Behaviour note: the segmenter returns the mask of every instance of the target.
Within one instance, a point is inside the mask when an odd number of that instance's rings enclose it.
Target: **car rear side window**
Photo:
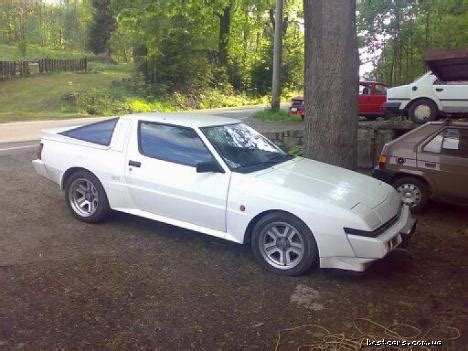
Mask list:
[[[375,95],[386,95],[387,91],[385,86],[380,84],[376,84],[375,87]]]
[[[162,160],[195,167],[198,163],[212,161],[213,157],[196,132],[191,128],[142,121],[139,124],[139,148],[141,153],[146,156]]]
[[[449,155],[463,157],[468,157],[468,129],[456,128],[447,128],[441,133],[434,137],[430,142],[425,145],[423,149],[424,151]]]
[[[75,139],[82,140],[88,142],[106,146],[109,146],[112,138],[113,132],[119,118],[113,118],[105,121],[94,123],[79,127],[63,132],[61,134]]]

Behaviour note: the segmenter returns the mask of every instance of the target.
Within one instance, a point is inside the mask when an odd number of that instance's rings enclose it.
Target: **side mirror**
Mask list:
[[[221,166],[220,166],[216,160],[210,160],[212,161],[201,162],[196,165],[196,172],[199,173],[225,173]]]

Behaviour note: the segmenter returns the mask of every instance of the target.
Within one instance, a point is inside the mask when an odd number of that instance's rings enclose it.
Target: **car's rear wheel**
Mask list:
[[[398,179],[392,184],[398,192],[403,203],[409,206],[412,212],[419,212],[424,208],[427,203],[429,197],[429,193],[427,185],[421,180],[417,178],[413,177],[403,177]]]
[[[433,101],[426,99],[421,99],[411,104],[409,109],[408,114],[412,121],[417,124],[422,124],[431,121],[436,120],[439,112],[437,107]]]
[[[109,212],[109,206],[106,194],[99,180],[92,174],[86,171],[77,171],[70,176],[67,180],[65,188],[65,196],[67,205],[74,217],[82,221],[90,223],[95,223],[101,221]]]
[[[318,249],[314,238],[309,228],[300,220],[296,217],[287,213],[279,212],[275,212],[264,216],[257,222],[253,229],[251,241],[252,250],[255,256],[264,268],[274,273],[293,276],[302,274],[311,268],[312,264],[318,259]]]

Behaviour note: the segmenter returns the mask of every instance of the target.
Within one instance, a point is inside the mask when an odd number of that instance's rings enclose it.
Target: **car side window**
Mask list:
[[[444,85],[448,84],[446,82],[439,79],[436,79],[433,84],[434,85]]]
[[[88,142],[106,146],[109,146],[112,138],[113,132],[117,123],[118,118],[111,119],[100,122],[90,124],[62,132],[61,134],[72,138]]]
[[[386,95],[387,91],[386,92],[386,88],[385,86],[380,84],[376,84],[375,87],[375,95]]]
[[[196,132],[191,128],[142,121],[139,124],[138,135],[139,133],[139,144],[140,152],[146,156],[162,160],[195,167],[198,163],[212,161],[213,157]]]
[[[364,84],[360,84],[359,87],[359,94],[362,95],[369,95],[370,93],[370,89],[368,85]]]
[[[436,136],[428,143],[424,146],[423,151],[443,154],[462,157],[468,157],[468,129],[454,128],[447,128],[441,133]]]

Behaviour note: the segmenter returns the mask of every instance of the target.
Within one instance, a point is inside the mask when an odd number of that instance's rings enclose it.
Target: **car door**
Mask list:
[[[444,112],[451,113],[468,113],[468,82],[464,81],[456,82],[444,82],[438,79],[433,83],[433,90],[434,94],[439,100]]]
[[[214,157],[210,150],[206,146],[195,129],[180,126],[144,121],[139,121],[134,129],[134,141],[137,137],[138,142],[129,143],[127,155],[126,180],[129,191],[136,206],[139,210],[148,212],[171,219],[180,221],[224,232],[226,231],[226,205],[230,176],[230,172],[218,173],[197,173],[196,166],[199,162],[213,161]]]
[[[367,115],[370,113],[371,109],[371,100],[370,96],[371,92],[371,88],[368,84],[364,83],[360,83],[359,87],[358,106],[358,114],[361,115]]]
[[[426,175],[437,188],[437,196],[443,197],[460,198],[468,199],[468,128],[456,127],[447,127],[424,143],[417,157],[418,168],[423,169]]]
[[[385,85],[376,83],[378,84],[373,84],[372,95],[371,94],[372,102],[372,112],[376,114],[383,115],[384,111],[383,110],[383,105],[386,101],[386,89]]]

